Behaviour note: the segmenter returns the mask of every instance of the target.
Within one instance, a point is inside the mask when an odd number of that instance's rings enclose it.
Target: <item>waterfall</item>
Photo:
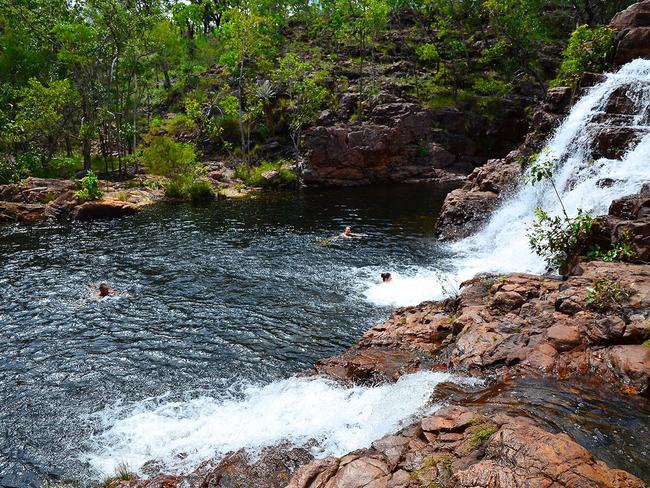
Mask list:
[[[616,73],[607,74],[602,82],[593,87],[574,105],[569,114],[548,141],[540,157],[554,163],[553,181],[570,216],[576,215],[579,208],[596,215],[606,214],[612,200],[638,192],[643,184],[650,180],[650,60],[637,59],[624,66]],[[461,279],[467,279],[479,272],[543,272],[545,266],[541,258],[533,254],[528,244],[527,233],[533,222],[533,212],[536,207],[541,207],[552,215],[561,215],[561,206],[549,182],[534,185],[522,183],[500,206],[480,232],[452,245],[459,258],[455,266]],[[592,158],[597,149],[597,135],[617,129],[638,133],[638,142],[629,147],[622,159]],[[624,92],[633,111],[625,115],[607,113],[607,105],[614,93],[619,94]]]
[[[603,80],[585,93],[572,108],[569,114],[548,140],[539,157],[554,162],[553,181],[570,216],[576,215],[579,208],[596,215],[606,214],[612,200],[638,192],[644,183],[650,181],[650,60],[637,59],[623,66],[618,72],[606,74]],[[549,181],[533,185],[522,182],[502,202],[482,229],[474,235],[450,245],[451,257],[439,265],[439,270],[421,269],[406,276],[400,276],[393,288],[368,283],[365,295],[368,300],[379,305],[405,306],[414,305],[425,299],[440,299],[447,291],[479,273],[501,273],[518,272],[541,273],[545,271],[545,262],[530,249],[527,234],[533,223],[535,207],[541,207],[551,215],[561,215],[561,206]],[[597,135],[618,129],[637,133],[638,137],[619,160],[593,156],[597,149]],[[608,113],[607,105],[614,94],[627,96],[626,114]]]
[[[256,449],[287,440],[299,446],[315,438],[318,442],[314,455],[339,455],[369,445],[371,441],[396,430],[415,416],[435,410],[439,406],[431,402],[430,394],[438,383],[449,380],[467,385],[471,380],[443,373],[421,372],[402,377],[396,384],[348,388],[322,378],[290,378],[262,386],[251,386],[241,398],[230,399],[203,397],[185,401],[149,400],[124,407],[114,406],[100,412],[94,422],[102,426],[100,434],[90,440],[91,446],[86,458],[99,472],[110,473],[120,461],[137,468],[150,459],[157,459],[170,471],[188,469],[207,459],[241,448]],[[649,178],[650,148],[650,61],[634,60],[590,89],[574,106],[565,120],[548,141],[542,157],[555,162],[554,182],[570,215],[581,208],[595,215],[606,213],[612,200],[638,191]],[[535,207],[542,207],[552,215],[560,215],[561,206],[547,181],[535,186],[522,183],[505,199],[481,231],[450,246],[451,256],[442,262],[437,270],[423,269],[410,273],[394,273],[395,279],[389,286],[375,284],[368,280],[362,284],[367,300],[382,305],[412,305],[427,299],[439,298],[451,288],[480,272],[544,272],[544,262],[530,251],[527,237]],[[598,133],[618,128],[639,133],[638,141],[619,159],[593,158]],[[611,96],[623,90],[633,108],[629,115],[607,116],[606,108]]]
[[[88,462],[100,473],[111,474],[121,462],[136,470],[151,459],[162,463],[167,473],[189,471],[204,461],[221,457],[228,452],[244,448],[253,455],[261,448],[288,441],[297,446],[316,441],[311,453],[318,457],[340,456],[360,448],[370,446],[371,442],[408,424],[414,417],[436,411],[441,405],[432,401],[431,395],[439,383],[452,382],[462,385],[479,385],[482,381],[441,372],[425,371],[401,377],[396,383],[365,387],[361,386],[347,387],[325,378],[294,377],[261,386],[249,385],[242,394],[230,397],[226,392],[218,398],[203,396],[184,401],[165,398],[154,398],[126,405],[114,405],[92,416],[89,424],[101,426],[101,433],[89,439],[89,450],[81,459]]]

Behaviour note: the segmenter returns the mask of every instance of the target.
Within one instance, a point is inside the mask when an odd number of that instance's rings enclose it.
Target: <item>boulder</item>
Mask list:
[[[504,159],[490,160],[483,166],[475,169],[470,175],[462,188],[454,190],[447,195],[436,224],[437,234],[441,239],[450,240],[465,237],[478,229],[487,219],[490,213],[498,205],[499,197],[515,186],[521,171],[521,163],[516,152]]]
[[[138,206],[129,202],[119,200],[110,198],[106,198],[98,200],[90,201],[76,207],[72,213],[72,217],[77,220],[85,221],[99,219],[105,219],[116,218],[136,214],[140,209]]]
[[[610,26],[617,31],[615,52],[614,59],[615,64],[620,65],[624,64],[636,58],[650,58],[650,23],[648,19],[650,18],[650,1],[646,0],[632,5],[625,10],[618,13],[611,21]]]

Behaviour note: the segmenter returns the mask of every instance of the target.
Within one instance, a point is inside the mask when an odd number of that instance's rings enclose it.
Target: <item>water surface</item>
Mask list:
[[[93,475],[83,456],[92,435],[101,435],[103,427],[94,413],[163,396],[168,401],[206,397],[222,399],[236,397],[250,384],[265,385],[310,367],[317,359],[343,351],[370,325],[384,318],[390,308],[370,304],[364,294],[384,271],[408,273],[411,268],[434,267],[444,253],[432,237],[433,222],[446,190],[425,185],[345,190],[323,190],[300,193],[275,193],[244,201],[221,201],[209,207],[158,205],[138,215],[120,220],[68,224],[56,223],[0,227],[0,327],[3,345],[0,357],[0,485],[37,484],[43,475],[56,474],[79,479]],[[340,240],[325,246],[316,241],[338,234],[345,224],[368,236],[358,240]],[[99,300],[93,297],[95,287],[102,281],[126,293]]]

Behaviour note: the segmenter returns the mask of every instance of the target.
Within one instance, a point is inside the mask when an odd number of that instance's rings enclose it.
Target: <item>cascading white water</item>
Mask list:
[[[594,215],[605,214],[612,200],[637,192],[644,183],[650,180],[650,74],[650,61],[638,59],[624,66],[616,73],[608,74],[604,81],[594,87],[575,104],[570,113],[548,142],[540,157],[555,163],[554,182],[569,215],[575,215],[580,207]],[[532,252],[528,244],[527,233],[532,224],[534,208],[541,207],[553,215],[561,215],[561,206],[549,182],[537,185],[523,184],[495,212],[483,230],[471,237],[454,244],[454,248],[462,258],[456,265],[461,279],[469,278],[479,272],[544,272],[544,262]],[[621,161],[603,158],[592,160],[596,132],[620,126],[643,134],[637,144],[630,148]],[[634,102],[635,112],[629,115],[627,122],[623,127],[619,117],[602,116],[610,96],[620,87],[625,87],[627,96]],[[608,184],[598,184],[606,179]]]
[[[638,192],[644,183],[650,181],[650,60],[637,59],[622,67],[618,72],[607,74],[602,82],[591,88],[572,108],[568,116],[548,141],[541,157],[554,162],[555,168],[553,179],[569,215],[575,215],[580,208],[594,215],[606,214],[612,200]],[[552,215],[561,215],[561,206],[550,184],[546,182],[534,185],[522,183],[498,208],[481,231],[451,245],[452,260],[440,266],[454,271],[442,273],[427,269],[419,270],[410,276],[400,276],[394,287],[367,283],[366,297],[375,304],[399,306],[413,305],[422,301],[424,295],[429,299],[440,298],[444,293],[444,282],[453,287],[481,272],[523,272],[540,273],[545,270],[545,262],[530,249],[527,234],[533,223],[534,209],[539,206]],[[640,135],[639,139],[620,160],[603,158],[592,160],[596,143],[595,135],[600,131],[619,127],[634,131]],[[611,95],[619,89],[624,89],[634,108],[628,116],[607,116],[604,112]],[[428,294],[422,290],[428,286]],[[598,184],[606,180],[608,184]]]
[[[166,472],[188,470],[204,461],[217,458],[230,451],[246,448],[252,453],[261,448],[286,441],[299,446],[313,439],[319,442],[312,452],[317,456],[342,455],[370,444],[374,440],[394,431],[417,415],[434,411],[441,406],[431,402],[431,395],[438,383],[447,382],[469,385],[481,384],[479,380],[438,372],[422,372],[404,376],[394,384],[387,384],[371,387],[346,387],[324,378],[290,378],[261,387],[251,386],[245,389],[243,396],[233,399],[198,398],[188,401],[169,401],[165,399],[153,399],[126,406],[114,406],[96,414],[91,421],[104,429],[100,435],[90,439],[91,451],[85,458],[99,473],[112,474],[119,463],[125,463],[135,470],[149,460],[155,460],[163,464]]]

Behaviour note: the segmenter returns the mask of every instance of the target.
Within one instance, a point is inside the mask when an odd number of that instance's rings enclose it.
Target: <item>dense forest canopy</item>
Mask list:
[[[557,77],[563,49],[565,54],[558,82],[569,82],[578,70],[601,68],[608,53],[612,33],[602,27],[615,12],[633,2],[624,0],[309,0],[77,0],[0,0],[0,179],[4,182],[29,174],[58,175],[69,170],[94,168],[119,173],[138,160],[155,173],[185,173],[202,152],[256,165],[256,148],[271,140],[281,141],[289,158],[299,158],[301,134],[326,109],[335,107],[342,93],[353,88],[360,97],[355,118],[361,120],[378,90],[376,66],[399,60],[408,61],[412,75],[403,81],[423,104],[430,106],[477,104],[485,109],[522,83],[545,87]]]

